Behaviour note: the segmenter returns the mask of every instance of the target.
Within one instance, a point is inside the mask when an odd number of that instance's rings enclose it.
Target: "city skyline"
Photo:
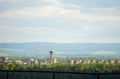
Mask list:
[[[0,42],[46,42],[67,43],[120,43],[120,16],[120,0],[73,0],[71,1],[63,0],[16,0],[0,0]]]

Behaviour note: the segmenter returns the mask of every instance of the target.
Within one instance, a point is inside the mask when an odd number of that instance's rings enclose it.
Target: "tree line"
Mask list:
[[[62,64],[64,63],[52,64],[47,65],[39,64],[35,65],[35,64],[30,65],[18,64],[13,64],[15,63],[10,64],[4,63],[0,63],[0,70],[24,70],[22,71],[27,70],[33,70],[38,71],[36,70],[45,71],[57,71],[72,72],[79,72],[83,73],[81,72],[92,73],[108,73],[117,72],[115,73],[119,72],[120,74],[120,64],[102,64],[98,63],[86,64],[83,63],[79,64]],[[52,73],[46,73],[30,72],[9,72],[9,79],[53,79]],[[69,74],[59,73],[61,74],[56,74],[55,78],[58,79],[96,79],[96,76],[83,74]],[[120,79],[120,75],[118,74],[116,75],[114,75],[100,76],[104,79]],[[6,74],[7,73],[1,72],[0,73],[0,79],[7,79]]]
[[[30,65],[18,64],[13,64],[15,63],[10,64],[4,63],[0,63],[0,70],[37,70],[46,71],[44,70],[49,71],[58,71],[73,72],[81,72],[96,73],[104,73],[108,72],[106,73],[111,72],[120,72],[120,64],[101,64],[103,63],[99,64],[101,63],[96,63],[86,64],[82,63],[78,64],[63,64],[65,63],[51,64],[48,65],[44,64],[45,65],[41,64],[34,64]]]

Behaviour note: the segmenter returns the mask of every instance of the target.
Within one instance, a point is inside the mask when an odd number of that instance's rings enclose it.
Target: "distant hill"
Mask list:
[[[54,54],[72,55],[88,55],[86,56],[91,55],[120,55],[120,43],[55,43],[39,42],[33,42],[29,43],[0,43],[0,52],[5,53],[11,55],[24,55],[22,56],[27,55],[44,55],[49,54],[49,51],[52,50],[54,51]]]

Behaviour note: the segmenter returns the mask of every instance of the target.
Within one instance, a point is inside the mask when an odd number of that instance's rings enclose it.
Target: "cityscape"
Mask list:
[[[120,60],[118,59],[99,59],[99,60],[92,56],[93,59],[88,59],[88,58],[86,59],[87,56],[83,56],[86,57],[82,60],[78,59],[76,61],[76,59],[74,60],[73,58],[69,58],[69,60],[60,61],[58,60],[62,58],[54,57],[54,51],[49,51],[49,56],[46,56],[49,58],[43,58],[46,60],[41,60],[34,57],[32,59],[32,57],[12,58],[12,59],[6,56],[0,56],[0,70],[9,70],[8,71],[12,70],[12,72],[17,72],[15,73],[17,74],[15,75],[10,74],[9,78],[10,77],[12,79],[12,78],[19,79],[19,78],[24,79],[27,77],[29,79],[33,79],[33,75],[35,79],[39,78],[42,79],[48,79],[46,78],[54,79],[52,78],[51,78],[50,74],[44,74],[50,72],[52,73],[53,71],[54,73],[57,72],[61,72],[61,76],[57,76],[56,75],[57,79],[61,79],[63,74],[62,75],[63,71],[65,73],[69,72],[76,73],[74,72],[83,73],[81,74],[86,73],[98,73],[96,74],[103,73],[115,73],[119,75],[114,75],[113,77],[112,75],[105,77],[108,78],[114,78],[118,79],[120,78],[119,74],[120,70]],[[67,75],[63,77],[65,78],[63,79],[69,78],[76,79],[80,78],[85,79],[83,78],[88,79],[93,79],[94,77],[95,76],[88,77],[79,75],[73,76]],[[6,79],[6,75],[5,77],[6,74],[3,74],[1,73],[0,76],[1,78]],[[37,70],[38,72],[38,73],[43,71],[47,71],[42,75],[36,74]],[[22,69],[22,73],[17,73],[19,71],[21,71]],[[32,73],[31,76],[27,72]],[[96,78],[98,79],[101,77],[99,76]],[[105,78],[104,75],[103,78]],[[0,71],[2,72],[4,71]],[[46,76],[47,75],[49,76]],[[7,78],[8,79],[8,76]]]
[[[0,62],[11,64],[11,63],[18,64],[30,65],[35,64],[40,64],[44,65],[42,64],[46,65],[49,64],[47,65],[51,64],[62,63],[58,61],[57,58],[53,57],[53,53],[54,55],[53,51],[48,52],[50,53],[49,59],[48,57],[47,59],[49,60],[45,61],[44,60],[42,61],[38,61],[37,59],[31,58],[26,58],[19,60],[13,59],[15,60],[10,60],[9,58],[4,56],[0,56]],[[67,60],[67,62],[62,62],[65,64],[78,64],[82,63],[87,64],[96,63],[109,64],[120,64],[120,60],[119,59],[115,59],[103,60],[104,59],[99,60],[91,59],[93,60],[88,59],[90,60]]]

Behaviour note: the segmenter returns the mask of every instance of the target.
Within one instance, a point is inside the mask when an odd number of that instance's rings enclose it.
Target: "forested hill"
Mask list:
[[[53,50],[55,54],[67,54],[71,55],[72,54],[87,55],[120,55],[120,43],[54,43],[38,42],[33,42],[29,43],[0,43],[0,52],[3,53],[13,53],[20,54],[22,53],[34,55],[37,54],[43,54],[47,53],[51,50]]]

